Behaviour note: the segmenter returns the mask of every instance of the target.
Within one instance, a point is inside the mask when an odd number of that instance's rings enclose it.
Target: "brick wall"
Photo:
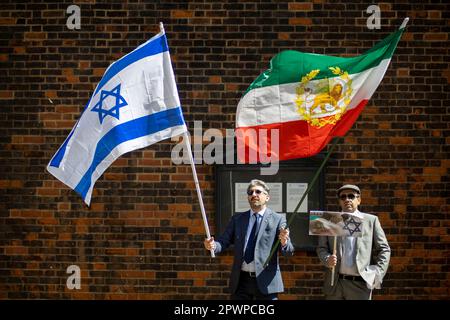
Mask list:
[[[114,163],[97,182],[91,207],[87,208],[76,194],[44,170],[49,160],[67,136],[107,66],[158,32],[158,21],[164,21],[186,122],[192,128],[194,120],[203,120],[203,128],[225,129],[234,127],[236,105],[246,88],[267,65],[270,58],[283,49],[349,56],[362,53],[399,26],[404,17],[409,16],[411,20],[380,86],[358,120],[339,146],[326,174],[327,208],[336,210],[334,191],[343,181],[357,183],[364,189],[361,210],[378,214],[393,250],[391,264],[382,290],[375,293],[375,299],[449,299],[449,141],[449,87],[450,77],[448,37],[449,6],[443,1],[410,1],[400,4],[380,3],[382,30],[368,30],[366,8],[373,3],[350,2],[212,1],[89,1],[50,3],[39,1],[16,2],[4,0],[0,9],[0,173],[0,299],[26,298],[89,299],[213,299],[229,297],[226,290],[232,257],[228,254],[212,260],[203,248],[204,229],[189,165],[172,165],[170,155],[174,142],[167,141],[127,154]],[[316,299],[321,298],[322,270],[314,253],[298,251],[291,260],[281,259],[286,290],[281,299]],[[197,165],[212,233],[214,233],[214,167],[206,165]],[[66,9],[72,3],[81,7],[81,30],[68,30]],[[68,290],[66,268],[74,264],[81,268],[82,289]]]

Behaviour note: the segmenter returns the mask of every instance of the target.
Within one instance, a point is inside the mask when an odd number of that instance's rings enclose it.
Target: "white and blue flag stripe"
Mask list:
[[[182,112],[166,38],[163,29],[159,34],[109,66],[80,117],[68,137],[51,160],[46,169],[54,176],[81,195],[87,205],[90,204],[92,192],[95,182],[116,159],[125,153],[148,146],[152,144],[183,133],[187,131]]]

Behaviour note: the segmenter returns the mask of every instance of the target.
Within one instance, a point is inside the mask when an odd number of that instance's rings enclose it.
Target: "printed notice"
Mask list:
[[[249,204],[247,198],[247,188],[249,184],[250,183],[235,183],[235,212],[244,212],[250,209]]]
[[[269,207],[273,210],[277,212],[281,212],[282,210],[282,183],[267,183],[270,189],[270,199],[267,205]]]
[[[301,199],[301,198],[305,192],[308,186],[308,183],[287,183],[287,212],[294,212],[295,209]],[[298,212],[308,212],[308,196],[306,196],[302,204],[298,210]]]

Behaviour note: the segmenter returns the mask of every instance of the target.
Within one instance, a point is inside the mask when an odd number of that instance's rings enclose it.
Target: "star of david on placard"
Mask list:
[[[349,231],[351,237],[355,232],[362,232],[359,227],[360,227],[361,223],[362,222],[356,222],[353,217],[350,217],[350,218],[344,221],[344,225],[346,225],[342,228]],[[353,229],[348,226],[351,224],[355,225]]]
[[[93,112],[97,112],[99,117],[100,124],[102,124],[103,120],[109,115],[119,120],[120,115],[119,112],[120,109],[128,104],[120,93],[121,84],[119,84],[110,91],[106,90],[101,90],[100,97],[99,101],[94,106],[91,110]],[[103,108],[103,103],[105,99],[110,96],[115,98],[115,104],[111,109],[107,110]]]

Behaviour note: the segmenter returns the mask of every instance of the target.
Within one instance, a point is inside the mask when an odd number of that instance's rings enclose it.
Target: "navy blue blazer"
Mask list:
[[[284,215],[279,214],[268,208],[266,208],[261,224],[258,235],[255,250],[255,258],[256,278],[259,290],[264,294],[269,294],[283,292],[284,288],[280,271],[278,254],[273,255],[266,268],[263,267],[270,254],[272,246],[278,241],[279,229],[286,226],[286,219]],[[231,293],[235,293],[237,289],[243,260],[245,242],[245,238],[249,221],[250,210],[245,212],[233,215],[224,232],[215,242],[216,248],[214,253],[219,253],[223,251],[233,244],[234,246],[234,258],[231,275],[230,284]],[[280,250],[283,255],[288,256],[292,256],[294,252],[294,247],[289,239],[286,246]]]

